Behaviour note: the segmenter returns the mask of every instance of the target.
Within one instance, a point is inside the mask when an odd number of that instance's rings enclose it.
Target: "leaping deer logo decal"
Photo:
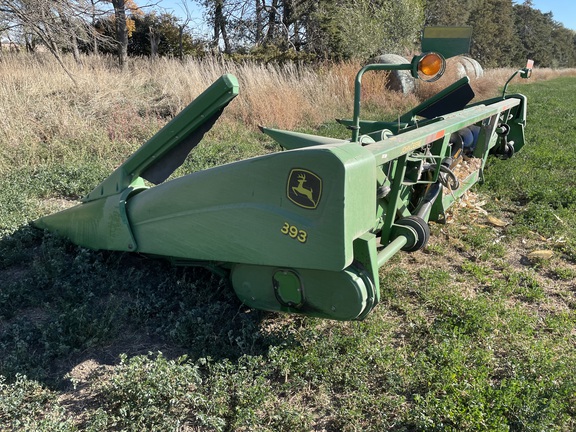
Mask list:
[[[301,207],[309,209],[315,209],[318,205],[320,200],[322,189],[322,181],[320,177],[310,171],[302,169],[293,169],[290,173],[287,184],[287,197],[295,204]]]

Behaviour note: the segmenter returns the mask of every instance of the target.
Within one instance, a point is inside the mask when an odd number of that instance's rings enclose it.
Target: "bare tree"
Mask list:
[[[226,20],[224,13],[224,0],[216,0],[215,4],[214,25],[214,44],[217,45],[221,36],[224,44],[224,53],[231,53],[231,48],[230,41],[228,35],[227,25]]]
[[[128,14],[143,16],[142,8],[146,8],[155,6],[155,3],[148,3],[144,6],[138,6],[134,0],[106,0],[112,3],[114,10],[116,36],[118,47],[118,54],[119,64],[122,69],[126,66],[128,57],[128,50],[129,34],[128,23],[133,21],[128,16]],[[150,27],[151,47],[153,52],[157,50],[160,37]]]
[[[127,65],[128,51],[128,33],[126,11],[126,0],[111,0],[114,10],[115,17],[116,35],[118,46],[118,58],[120,67],[123,68]]]
[[[99,0],[42,0],[0,0],[0,11],[13,28],[19,29],[24,36],[27,49],[33,49],[35,39],[42,43],[51,53],[74,82],[74,78],[67,68],[62,57],[62,52],[72,52],[76,60],[80,61],[79,43],[88,44],[93,42],[95,38],[105,39],[95,33],[89,18],[96,15],[96,4]]]
[[[307,40],[306,34],[307,28],[306,24],[318,3],[311,0],[203,0],[202,3],[208,16],[207,20],[213,29],[212,43],[215,49],[222,43],[225,52],[230,52],[234,50],[264,45],[277,46],[283,49],[299,50],[306,44]]]
[[[92,30],[92,48],[93,54],[98,55],[99,53],[99,46],[100,44],[99,40],[100,38],[96,26],[97,21],[100,17],[100,12],[98,2],[99,4],[100,0],[90,0],[90,23],[92,27],[91,32]]]
[[[185,31],[189,24],[192,20],[192,15],[189,8],[188,3],[184,0],[183,0],[181,5],[185,13],[185,16],[182,21],[178,23],[178,28],[179,32],[178,35],[179,53],[179,57],[182,61],[184,57],[183,40]]]
[[[157,58],[158,56],[158,47],[160,43],[161,38],[161,34],[156,27],[152,25],[150,26],[149,27],[149,36],[151,53],[151,57],[153,58]]]
[[[73,81],[74,79],[62,60],[62,49],[69,49],[75,52],[79,38],[83,38],[88,34],[86,23],[82,18],[84,11],[78,1],[60,0],[0,0],[0,10],[14,24],[25,28],[36,36],[54,56]]]

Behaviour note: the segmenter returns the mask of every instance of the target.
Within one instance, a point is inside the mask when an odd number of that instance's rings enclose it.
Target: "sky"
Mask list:
[[[565,27],[576,31],[576,0],[533,0],[533,7],[545,13],[549,12],[553,12],[553,19],[563,24]],[[522,3],[521,1],[517,1],[514,3]]]
[[[195,36],[205,36],[210,32],[203,19],[202,10],[197,1],[193,0],[154,0],[149,3],[156,5],[155,9],[161,9],[171,13],[178,17],[186,17],[186,12],[183,4],[187,5],[193,22],[190,27]],[[137,5],[142,5],[146,4],[147,0],[136,0]]]
[[[545,13],[552,12],[554,20],[562,23],[565,27],[576,31],[576,0],[533,0],[533,7]],[[184,14],[182,6],[183,1],[186,1],[189,6],[191,11],[196,19],[201,20],[201,13],[197,3],[191,0],[157,0],[159,6],[179,16]],[[514,0],[515,3],[522,3],[524,0]],[[137,3],[144,4],[142,3],[137,1]]]

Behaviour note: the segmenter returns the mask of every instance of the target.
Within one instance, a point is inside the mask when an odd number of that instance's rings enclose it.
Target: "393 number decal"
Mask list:
[[[296,239],[301,243],[306,243],[307,239],[307,232],[303,230],[298,229],[295,225],[291,225],[287,222],[286,221],[281,229],[281,234],[287,235],[294,239]]]

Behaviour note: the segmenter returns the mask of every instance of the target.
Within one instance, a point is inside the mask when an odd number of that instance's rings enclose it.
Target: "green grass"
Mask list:
[[[560,79],[518,87],[529,98],[526,148],[509,161],[490,160],[484,185],[476,190],[487,199],[486,210],[513,223],[502,229],[480,223],[474,210],[459,210],[454,224],[433,225],[430,246],[417,254],[397,254],[381,271],[382,302],[364,322],[344,323],[266,313],[243,308],[225,281],[201,268],[175,268],[164,262],[130,254],[88,250],[27,226],[27,222],[46,211],[46,199],[75,198],[88,191],[110,171],[109,162],[88,154],[66,162],[13,170],[0,179],[0,430],[122,430],[311,431],[416,431],[564,431],[576,429],[576,376],[575,372],[576,278],[576,202],[572,189],[576,172],[570,163],[576,147],[575,79]],[[239,128],[210,135],[179,173],[275,149],[268,141]],[[530,260],[525,257],[533,249],[552,249],[556,254],[549,260]]]
[[[572,259],[576,259],[576,215],[574,211],[576,204],[576,182],[572,157],[576,150],[576,114],[573,108],[576,104],[576,81],[572,78],[562,78],[552,81],[519,88],[528,89],[530,97],[526,135],[529,144],[510,161],[491,161],[485,188],[495,195],[518,205],[514,215],[514,220],[521,230],[531,230],[560,241],[555,248],[569,255]]]

